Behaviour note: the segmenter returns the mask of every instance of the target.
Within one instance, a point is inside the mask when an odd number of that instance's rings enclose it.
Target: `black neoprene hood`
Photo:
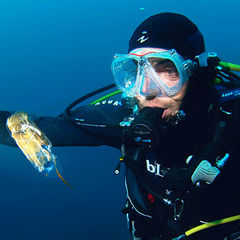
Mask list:
[[[136,48],[147,47],[151,47],[167,49],[174,49],[181,55],[185,58],[193,59],[195,56],[200,54],[205,51],[205,46],[203,37],[201,33],[198,29],[196,25],[186,17],[182,15],[174,13],[159,13],[161,14],[154,15],[150,17],[140,24],[134,32],[129,42],[129,52]]]

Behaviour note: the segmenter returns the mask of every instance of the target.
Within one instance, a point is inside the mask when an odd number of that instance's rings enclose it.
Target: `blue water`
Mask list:
[[[211,51],[216,51],[223,60],[240,63],[239,45],[240,41],[239,24],[239,10],[240,4],[238,0],[203,1],[174,0],[170,1],[148,0],[96,1],[64,0],[20,0],[0,1],[0,77],[1,81],[0,110],[23,110],[35,115],[58,115],[71,102],[85,93],[112,82],[110,65],[114,52],[125,53],[128,47],[128,41],[133,31],[138,24],[150,15],[165,11],[172,11],[184,14],[194,21],[199,27],[205,37],[207,49]],[[41,239],[47,240],[108,239],[129,239],[124,217],[120,210],[123,206],[125,199],[125,193],[123,183],[123,176],[115,176],[113,172],[120,152],[106,147],[91,148],[81,147],[53,148],[60,161],[64,177],[75,187],[73,191],[60,181],[45,178],[37,173],[23,155],[19,149],[4,146],[0,146],[0,239],[20,240]]]

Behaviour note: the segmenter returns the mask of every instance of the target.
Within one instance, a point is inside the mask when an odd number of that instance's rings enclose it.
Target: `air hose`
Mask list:
[[[73,120],[71,116],[71,110],[75,107],[80,103],[81,103],[86,100],[98,94],[113,88],[115,87],[115,84],[111,84],[106,86],[89,93],[81,97],[69,105],[65,110],[63,114],[65,117],[71,121]],[[117,90],[102,97],[90,103],[90,105],[93,105],[110,97],[118,94],[122,92],[119,90]]]
[[[104,96],[90,103],[90,105],[93,105],[108,98],[116,95],[122,92],[120,90],[116,90],[118,91],[115,91]]]
[[[240,65],[235,64],[231,63],[225,62],[220,61],[219,63],[219,67],[220,66],[224,69],[228,71],[235,71],[240,72]]]

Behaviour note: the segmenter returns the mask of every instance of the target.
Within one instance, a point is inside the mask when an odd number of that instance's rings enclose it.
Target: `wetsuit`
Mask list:
[[[190,228],[199,225],[201,221],[209,221],[238,214],[240,209],[238,202],[240,194],[238,176],[240,168],[238,161],[238,143],[235,148],[231,147],[239,142],[239,129],[238,124],[240,104],[238,98],[221,103],[213,102],[206,97],[191,103],[195,104],[183,104],[182,110],[185,114],[185,118],[178,121],[164,122],[157,111],[154,120],[155,127],[154,131],[158,131],[158,139],[155,145],[149,148],[143,148],[128,142],[123,133],[124,127],[119,127],[119,123],[132,114],[132,109],[123,105],[120,94],[92,105],[88,105],[79,107],[71,113],[72,122],[62,114],[56,117],[32,117],[37,125],[51,141],[53,146],[90,146],[107,145],[121,150],[124,144],[126,157],[126,186],[128,198],[127,205],[124,211],[128,215],[130,230],[134,233],[136,238],[147,239],[153,235],[169,239],[179,235]],[[214,159],[218,156],[222,156],[230,151],[230,158],[220,175],[211,185],[200,187],[184,188],[178,187],[182,181],[176,177],[175,184],[168,182],[167,174],[170,169],[182,170],[186,168],[186,160],[189,155],[208,160]],[[5,126],[6,118],[12,114],[3,110],[0,114],[0,143],[15,146],[15,142],[10,136]],[[234,225],[222,231],[218,231],[211,235],[211,230],[205,235],[204,239],[222,239],[229,232],[237,232],[238,226]],[[131,159],[140,150],[137,161],[132,163]],[[203,239],[201,233],[192,238]]]

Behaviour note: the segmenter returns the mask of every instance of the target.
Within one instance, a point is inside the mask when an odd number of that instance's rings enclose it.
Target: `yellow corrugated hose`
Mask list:
[[[216,226],[223,224],[229,223],[231,222],[240,220],[240,215],[237,215],[230,217],[214,221],[203,224],[193,228],[185,232],[184,234],[177,237],[172,240],[175,240],[183,239],[193,234],[205,229]]]
[[[231,222],[235,221],[240,220],[240,215],[235,215],[237,216],[234,216],[218,220],[203,224],[193,228],[185,232],[185,235],[188,236],[189,236],[199,231],[215,226]]]

